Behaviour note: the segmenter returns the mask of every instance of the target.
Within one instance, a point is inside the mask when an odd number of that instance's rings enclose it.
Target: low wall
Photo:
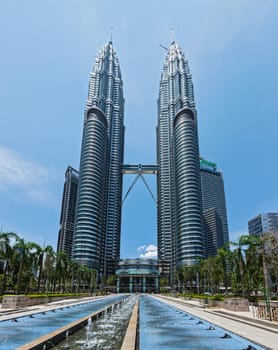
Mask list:
[[[57,301],[60,301],[70,299],[80,299],[85,297],[83,296],[47,296],[46,297],[30,298],[29,297],[28,306],[33,306],[41,304],[45,304]]]
[[[8,296],[3,296],[2,301],[2,309],[13,309],[20,308],[37,305],[50,303],[52,302],[65,300],[70,299],[80,299],[85,297],[83,296],[50,296],[31,298],[25,295],[6,295]]]
[[[29,306],[29,299],[27,296],[23,295],[13,295],[9,296],[3,296],[2,301],[2,309],[12,309],[21,308]]]
[[[191,300],[199,302],[200,305],[203,305],[207,307],[217,307],[221,308],[222,306],[223,301],[212,299],[208,297],[206,298],[191,298],[185,297],[184,300]]]
[[[234,311],[249,311],[249,302],[247,299],[241,298],[227,298],[229,299],[225,299],[222,305],[223,308]]]

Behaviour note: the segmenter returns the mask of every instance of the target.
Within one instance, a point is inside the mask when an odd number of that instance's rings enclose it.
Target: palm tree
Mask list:
[[[204,270],[205,259],[203,258],[198,257],[195,265],[196,273],[197,285],[197,289],[199,293],[202,292],[204,293],[205,291],[205,282],[206,284]]]
[[[195,266],[188,266],[184,265],[182,269],[183,279],[184,284],[183,286],[187,287],[189,283],[190,290],[190,294],[191,293],[195,292],[193,290],[194,283],[196,283],[197,275],[197,270]]]
[[[246,264],[243,247],[247,244],[249,237],[250,236],[244,235],[238,239],[238,242],[230,242],[230,245],[237,247],[232,251],[231,256],[231,260],[232,278],[231,283],[232,281],[232,288],[235,293],[235,294],[239,294],[244,293],[245,295],[246,273]]]
[[[60,251],[57,253],[56,260],[55,273],[53,285],[54,292],[55,292],[57,280],[61,291],[63,292],[65,290],[67,275],[69,263],[69,259],[65,251]]]
[[[231,254],[232,278],[232,287],[236,294],[243,294],[243,296],[249,296],[252,291],[257,291],[262,288],[263,282],[263,257],[261,247],[262,243],[260,237],[254,236],[244,235],[239,238],[238,243],[230,243],[237,247]]]
[[[37,291],[40,292],[41,286],[41,281],[44,276],[44,266],[47,254],[48,255],[53,255],[54,251],[52,247],[53,246],[48,245],[47,246],[43,248],[39,247],[39,248],[37,251],[37,256],[38,262],[37,260],[38,268],[38,274],[37,287]]]
[[[70,284],[70,288],[71,292],[75,292],[74,291],[78,293],[79,291],[79,272],[80,266],[76,261],[70,260],[69,261],[69,272]]]
[[[174,279],[178,293],[179,292],[183,289],[184,284],[183,275],[183,269],[184,268],[180,267],[174,270]]]
[[[248,279],[248,283],[247,287],[249,288],[248,292],[249,296],[252,291],[256,292],[262,288],[264,284],[264,280],[263,261],[264,257],[262,253],[263,242],[261,237],[251,235],[247,241],[248,246],[245,251],[246,261],[246,267]]]
[[[80,274],[82,285],[82,290],[84,294],[86,286],[90,286],[91,275],[91,271],[87,266],[83,265],[81,265],[80,268]]]
[[[56,258],[56,254],[53,249],[52,246],[50,250],[49,248],[45,253],[44,266],[44,283],[43,290],[46,290],[47,294],[51,289],[52,291],[53,287],[55,279],[55,272]]]
[[[17,278],[17,285],[16,294],[19,294],[21,292],[22,282],[23,273],[30,274],[30,275],[35,271],[32,271],[32,268],[34,268],[34,260],[36,251],[40,249],[39,245],[33,242],[26,242],[23,238],[19,238],[14,247],[15,254],[15,258],[19,264]]]
[[[202,266],[204,278],[206,282],[206,286],[210,292],[214,293],[218,291],[220,282],[221,280],[221,270],[219,262],[217,256],[210,256],[206,259],[205,259]]]
[[[3,276],[1,288],[0,295],[3,295],[6,287],[6,283],[7,275],[10,265],[11,259],[12,261],[13,251],[12,242],[18,240],[18,237],[16,233],[10,232],[0,232],[0,261],[2,261],[3,265]]]
[[[217,257],[219,263],[221,275],[225,289],[225,294],[227,294],[228,287],[230,283],[229,282],[229,265],[230,257],[231,253],[229,249],[229,246],[224,246],[219,249],[218,248]]]

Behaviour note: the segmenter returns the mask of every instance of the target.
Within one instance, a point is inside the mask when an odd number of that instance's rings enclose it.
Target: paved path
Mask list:
[[[278,323],[276,322],[254,320],[252,312],[235,312],[224,309],[204,309],[199,302],[191,301],[185,301],[179,298],[155,296],[155,298],[161,299],[169,304],[174,306],[195,316],[203,319],[211,323],[221,327],[227,330],[269,349],[278,350]],[[238,316],[243,317],[243,319],[236,317]]]

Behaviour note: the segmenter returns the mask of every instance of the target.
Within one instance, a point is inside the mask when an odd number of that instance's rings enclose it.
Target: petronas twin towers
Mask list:
[[[106,274],[111,272],[120,255],[121,204],[122,188],[122,170],[124,147],[124,109],[123,86],[119,63],[111,41],[101,51],[96,59],[94,69],[90,76],[88,97],[85,110],[83,135],[80,165],[80,175],[75,228],[73,244],[73,259],[79,263],[88,266]]]
[[[90,76],[88,98],[86,103],[80,165],[80,170],[73,242],[72,259],[79,263],[95,269],[101,274],[106,276],[114,273],[115,267],[120,258],[121,217],[124,141],[124,108],[123,85],[119,63],[111,41],[100,52],[96,59],[93,71]],[[163,67],[159,91],[158,108],[157,139],[157,203],[158,235],[158,259],[169,263],[172,270],[176,267],[194,264],[197,257],[203,256],[203,238],[201,208],[201,201],[197,117],[194,100],[193,85],[188,63],[181,49],[176,43],[172,42],[167,54]]]
[[[199,164],[199,155],[197,125],[197,116],[194,99],[193,85],[188,63],[179,47],[174,41],[171,45],[164,64],[160,84],[158,110],[157,143],[158,183],[158,251],[159,259],[169,261],[172,267],[178,267],[186,264],[193,265],[197,258],[203,256],[203,243],[201,211],[200,175]]]

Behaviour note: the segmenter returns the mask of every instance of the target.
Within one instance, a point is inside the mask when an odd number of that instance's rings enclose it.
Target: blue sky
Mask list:
[[[278,119],[277,91],[278,81],[278,2],[274,0],[215,0],[139,1],[49,0],[1,1],[0,24],[1,55],[0,60],[0,132],[0,226],[5,231],[15,231],[28,240],[52,245],[56,248],[64,175],[67,165],[79,168],[83,115],[90,73],[94,58],[110,37],[110,27],[113,27],[113,42],[119,58],[124,82],[126,139],[125,144],[125,163],[156,163],[155,136],[159,80],[166,53],[158,44],[168,47],[173,38],[170,28],[175,27],[174,36],[188,58],[193,79],[196,104],[198,112],[200,152],[203,157],[217,163],[224,175],[230,238],[235,241],[239,234],[247,233],[247,221],[258,213],[278,210],[277,161],[278,141],[277,137]],[[143,183],[139,181],[123,205],[121,257],[135,257],[146,253],[146,247],[156,244],[156,208]],[[132,175],[124,178],[124,193],[133,179]],[[147,179],[155,193],[156,187],[155,179],[151,177]],[[155,249],[150,246],[149,257]]]

